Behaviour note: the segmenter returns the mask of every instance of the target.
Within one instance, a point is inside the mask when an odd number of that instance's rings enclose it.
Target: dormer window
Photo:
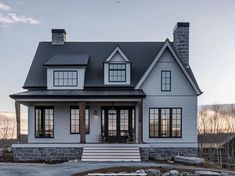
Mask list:
[[[126,64],[124,63],[109,63],[109,82],[126,82]]]
[[[121,50],[119,47],[116,47],[112,53],[109,56],[104,63],[104,84],[107,85],[130,85],[131,63],[129,59],[127,57]]]
[[[76,87],[78,84],[78,74],[76,70],[65,70],[67,71],[60,70],[56,70],[58,71],[54,71],[53,76],[53,83],[55,87]]]

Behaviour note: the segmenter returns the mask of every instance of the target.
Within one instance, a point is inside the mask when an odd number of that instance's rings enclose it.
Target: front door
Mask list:
[[[105,116],[104,123],[105,129],[104,133],[106,142],[113,143],[126,143],[129,141],[133,140],[133,136],[134,114],[134,109],[131,107],[106,107],[104,108],[105,112]]]

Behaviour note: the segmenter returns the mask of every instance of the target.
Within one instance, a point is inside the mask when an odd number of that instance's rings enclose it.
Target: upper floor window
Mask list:
[[[57,70],[59,71],[54,71],[53,76],[53,83],[55,87],[76,87],[78,84],[78,75],[77,71],[72,70],[66,71],[68,70],[62,71],[64,70]]]
[[[126,82],[126,64],[124,63],[109,63],[109,82]]]
[[[53,138],[54,136],[54,111],[53,107],[35,107],[35,137],[38,138]]]
[[[162,72],[161,70],[161,91],[171,91],[171,71],[167,70],[163,70]]]

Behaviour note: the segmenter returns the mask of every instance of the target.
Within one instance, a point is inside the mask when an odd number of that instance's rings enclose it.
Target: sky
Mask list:
[[[49,0],[45,1],[27,0],[0,0],[0,91],[0,111],[14,111],[14,102],[8,95],[18,92],[23,91],[22,87],[24,83],[39,41],[51,41],[51,28],[64,28],[67,33],[67,41],[164,41],[167,37],[172,41],[173,28],[177,22],[190,22],[190,65],[194,73],[200,87],[204,93],[198,99],[199,105],[217,103],[235,103],[235,37],[235,0],[199,0],[195,1],[185,0],[85,0]]]

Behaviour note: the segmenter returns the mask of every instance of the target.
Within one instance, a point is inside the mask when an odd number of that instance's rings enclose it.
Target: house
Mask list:
[[[198,153],[199,156],[204,158],[210,161],[227,164],[235,162],[235,150],[234,152],[235,146],[235,134],[233,133],[206,133],[204,134],[199,134],[198,137],[199,148]]]
[[[206,148],[222,148],[224,144],[225,144],[231,140],[232,138],[233,136],[234,138],[234,133],[207,133],[203,134],[198,134],[198,140],[199,148],[203,149]]]
[[[197,83],[189,64],[189,22],[181,22],[176,25],[173,35],[174,41],[170,43],[169,38],[162,42],[67,42],[65,29],[52,29],[52,42],[40,42],[35,55],[23,88],[28,90],[9,96],[15,100],[16,111],[18,140],[20,135],[20,104],[26,105],[28,109],[28,144],[13,144],[15,160],[56,160],[79,159],[83,161],[118,161],[129,160],[134,161],[145,160],[149,158],[160,159],[167,159],[176,155],[195,156],[197,152],[197,97],[202,93]]]

